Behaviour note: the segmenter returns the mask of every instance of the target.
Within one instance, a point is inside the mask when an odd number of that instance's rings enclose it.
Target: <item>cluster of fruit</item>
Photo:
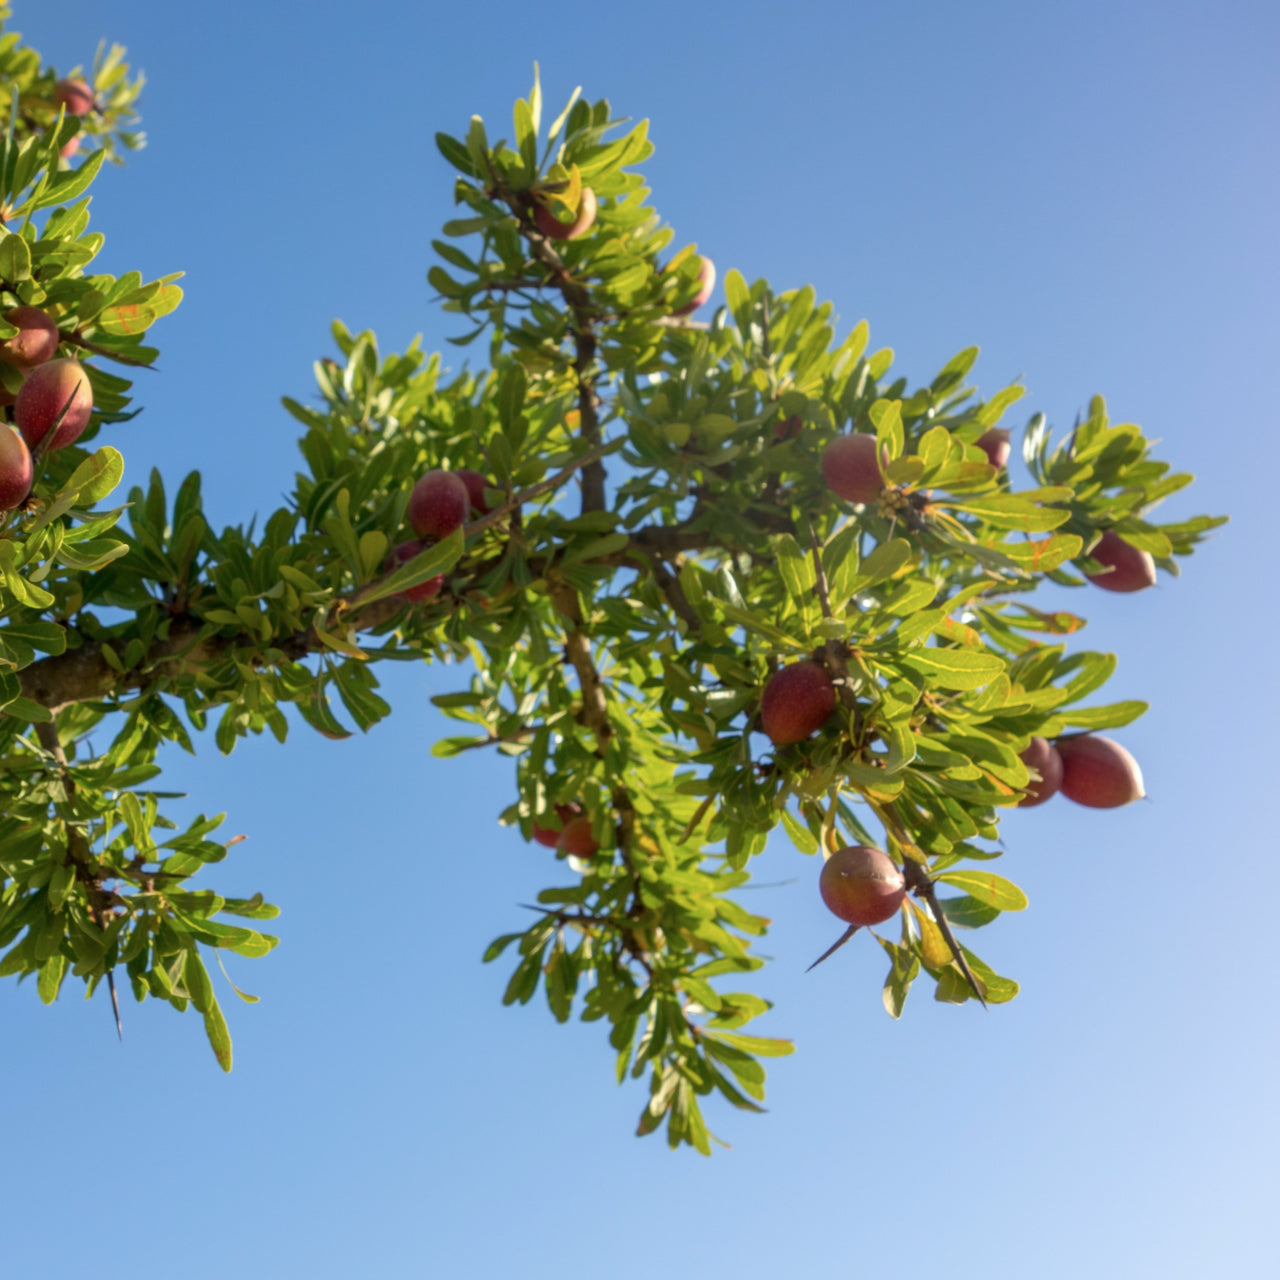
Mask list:
[[[4,321],[17,328],[17,333],[0,343],[0,362],[10,367],[23,380],[15,394],[0,380],[0,406],[11,407],[13,425],[0,425],[0,510],[12,510],[28,497],[34,478],[34,460],[43,452],[70,446],[87,427],[93,408],[93,393],[85,370],[74,357],[54,358],[61,340],[56,320],[40,308],[23,305],[4,312]]]
[[[1033,776],[1018,804],[1023,808],[1042,804],[1060,791],[1068,799],[1093,808],[1116,808],[1145,795],[1140,768],[1130,753],[1112,739],[1086,733],[1065,735],[1054,742],[1035,736],[1020,756]],[[863,845],[840,850],[828,859],[821,874],[820,889],[824,902],[839,918],[856,925],[879,924],[896,914],[906,890],[902,872],[886,854]],[[835,710],[838,695],[830,673],[819,660],[805,660],[778,670],[765,685],[760,707],[760,726],[776,747],[802,742],[820,729]],[[825,447],[820,464],[828,489],[847,501],[864,504],[877,502],[886,488],[876,436],[865,432],[839,436]],[[1084,573],[1095,584],[1111,591],[1132,592],[1155,584],[1153,556],[1132,546],[1112,530],[1106,530],[1088,554],[1105,571]],[[976,441],[993,467],[1004,468],[1009,457],[1009,432],[993,428]],[[801,420],[793,416],[774,425],[775,440],[795,439],[802,427]]]
[[[533,221],[539,232],[553,240],[573,240],[583,235],[594,225],[598,210],[598,202],[594,189],[583,185],[578,207],[570,221],[561,221],[546,202],[538,201],[533,207]],[[670,314],[674,317],[683,317],[691,314],[707,302],[713,292],[716,280],[716,267],[710,258],[699,256],[699,289],[693,299]]]
[[[409,523],[420,539],[441,540],[466,524],[471,514],[484,515],[490,510],[485,497],[490,482],[480,473],[471,469],[452,471],[438,469],[427,472],[419,479],[411,493],[408,508]],[[413,604],[433,599],[444,585],[444,575],[436,575],[402,593]],[[393,548],[388,568],[394,568],[411,560],[421,552],[425,543],[419,540],[408,540]]]
[[[857,432],[837,437],[825,447],[821,461],[824,480],[830,490],[847,501],[863,504],[875,503],[886,488],[877,447],[877,436]],[[1129,593],[1153,586],[1156,581],[1155,563],[1151,554],[1133,546],[1113,530],[1107,529],[1087,554],[1090,558],[1103,567],[1102,572],[1085,570],[1085,577],[1095,585],[1114,592]],[[976,444],[986,455],[991,466],[1001,469],[1007,465],[1010,452],[1009,431],[994,427],[978,439]],[[799,419],[787,419],[781,430],[775,425],[775,439],[793,438],[800,432]]]

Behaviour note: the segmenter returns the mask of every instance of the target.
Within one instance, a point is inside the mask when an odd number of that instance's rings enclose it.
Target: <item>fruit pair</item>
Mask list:
[[[1034,807],[1045,802],[1060,790],[1068,799],[1088,807],[1111,808],[1122,806],[1145,796],[1141,771],[1134,757],[1120,744],[1101,736],[1085,734],[1062,737],[1053,743],[1035,736],[1021,756],[1023,762],[1040,774],[1040,781],[1030,783],[1019,807]]]

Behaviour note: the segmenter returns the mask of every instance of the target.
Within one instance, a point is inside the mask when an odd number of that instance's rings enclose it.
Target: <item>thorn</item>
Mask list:
[[[114,970],[108,970],[107,977],[109,990],[119,1041],[123,1042],[123,1029],[117,991],[114,980]]]
[[[807,968],[805,972],[809,972],[827,959],[851,939],[859,927],[858,925],[851,925],[841,936],[838,940]]]

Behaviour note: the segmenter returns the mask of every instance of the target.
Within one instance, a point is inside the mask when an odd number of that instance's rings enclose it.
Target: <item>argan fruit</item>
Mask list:
[[[897,865],[883,852],[867,846],[853,846],[840,849],[827,860],[820,873],[819,888],[824,903],[831,912],[848,924],[868,926],[885,922],[898,912],[906,893],[904,877]]]
[[[19,506],[29,494],[33,480],[33,461],[27,444],[17,429],[7,424],[0,424],[0,510],[7,511]]]
[[[1040,775],[1041,781],[1030,780],[1023,798],[1018,801],[1018,807],[1035,807],[1045,802],[1058,792],[1061,786],[1063,774],[1063,761],[1054,745],[1042,737],[1034,736],[1020,757],[1024,763]]]
[[[822,726],[835,708],[836,692],[830,676],[824,667],[813,661],[803,661],[781,669],[768,680],[762,696],[760,712],[762,729],[776,746],[796,743],[808,738]]]
[[[484,495],[486,488],[494,487],[484,475],[472,469],[463,468],[454,473],[464,482],[468,491],[471,507],[480,515],[487,514],[490,509],[485,500]]]
[[[885,486],[879,463],[877,437],[866,433],[853,433],[836,437],[824,449],[821,461],[822,473],[828,488],[838,496],[850,502],[870,503],[875,501]]]
[[[400,593],[404,599],[412,603],[422,602],[433,598],[438,595],[445,582],[444,575],[436,575]],[[410,561],[424,549],[420,541],[408,540],[396,546],[388,559],[388,568],[396,568]]]
[[[976,444],[986,455],[991,466],[998,469],[1006,468],[1011,450],[1009,429],[991,428],[976,440]]]
[[[564,853],[584,859],[592,857],[598,850],[600,846],[592,831],[592,820],[587,815],[573,817],[565,823],[555,846]]]
[[[18,394],[14,408],[14,420],[32,451],[39,447],[65,407],[66,411],[52,439],[43,446],[47,453],[68,446],[78,438],[88,424],[93,407],[93,394],[86,371],[75,358],[63,358],[46,362],[31,371]]]
[[[581,190],[581,197],[576,217],[570,222],[562,222],[547,206],[538,204],[534,212],[534,221],[539,231],[549,238],[557,240],[573,240],[588,232],[596,219],[598,207],[596,196],[592,188],[584,186]]]
[[[555,827],[541,825],[535,817],[533,824],[533,840],[546,847],[554,848],[558,846],[562,833],[567,824],[582,813],[581,805],[576,802],[555,804],[555,812],[559,825]]]
[[[1156,585],[1155,563],[1151,554],[1137,548],[1109,529],[1087,554],[1094,560],[1110,568],[1106,573],[1085,573],[1086,578],[1096,585],[1110,591],[1127,593],[1141,590]]]
[[[84,117],[91,113],[95,104],[94,92],[86,82],[76,79],[64,79],[56,82],[53,93],[54,105],[65,107],[68,114]]]
[[[471,504],[470,494],[465,483],[457,473],[437,469],[428,472],[419,479],[412,492],[408,506],[408,518],[415,532],[421,537],[444,538],[467,522]]]
[[[714,289],[717,276],[715,265],[711,259],[700,255],[699,277],[701,282],[698,292],[690,302],[670,313],[674,317],[683,317],[691,314],[708,301]]]
[[[775,441],[781,442],[794,439],[800,435],[803,428],[803,421],[800,415],[793,415],[775,421],[772,428],[772,436]]]
[[[1089,807],[1100,808],[1118,808],[1146,796],[1139,764],[1123,746],[1106,737],[1085,734],[1059,738],[1055,745],[1062,762],[1061,793],[1070,800]]]
[[[4,320],[18,328],[18,333],[0,343],[0,360],[22,369],[29,369],[49,361],[55,355],[59,342],[59,332],[56,324],[46,312],[33,306],[19,306],[4,312]]]

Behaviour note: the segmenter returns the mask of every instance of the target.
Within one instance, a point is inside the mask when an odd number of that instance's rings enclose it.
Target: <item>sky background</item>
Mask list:
[[[451,178],[431,139],[481,113],[499,137],[540,61],[548,120],[576,86],[651,124],[653,201],[684,242],[781,290],[811,282],[849,328],[863,317],[913,380],[926,380],[961,347],[981,343],[976,385],[990,393],[1022,374],[1030,388],[1012,423],[1041,408],[1061,430],[1101,390],[1116,421],[1140,421],[1199,482],[1168,514],[1231,513],[1234,522],[1159,588],[1134,597],[1077,591],[1068,601],[1092,619],[1084,643],[1121,654],[1113,698],[1149,698],[1152,712],[1117,735],[1141,760],[1151,800],[1111,813],[1054,803],[1007,818],[1005,873],[1027,889],[1032,906],[983,932],[981,954],[1024,988],[1008,1007],[940,1006],[919,986],[896,1024],[881,1010],[882,952],[863,937],[809,976],[802,970],[839,930],[815,894],[816,866],[776,838],[760,864],[749,906],[774,918],[757,990],[778,1003],[759,1030],[796,1039],[797,1055],[770,1064],[768,1116],[708,1108],[710,1127],[734,1146],[709,1160],[632,1136],[644,1086],[618,1087],[601,1025],[555,1025],[543,1003],[502,1009],[508,966],[478,963],[491,937],[521,926],[552,859],[494,821],[512,793],[509,763],[477,753],[440,762],[429,751],[448,726],[427,699],[465,681],[456,669],[385,671],[395,715],[366,738],[333,744],[310,732],[168,759],[177,815],[227,810],[225,833],[249,836],[215,871],[217,886],[280,903],[282,946],[261,962],[228,956],[230,976],[264,999],[249,1008],[223,988],[237,1055],[232,1076],[218,1071],[196,1016],[124,997],[125,1043],[117,1045],[104,993],[84,1003],[72,981],[49,1010],[28,985],[0,984],[4,1275],[345,1277],[757,1276],[1152,1277],[1261,1276],[1273,1268],[1276,1147],[1274,663],[1275,405],[1280,9],[1268,3],[860,3],[572,5],[222,4],[27,2],[10,24],[61,71],[90,61],[99,38],[122,42],[149,79],[142,105],[149,147],[94,185],[104,271],[186,272],[184,305],[156,328],[162,372],[138,379],[143,415],[118,430],[129,482],[200,468],[215,523],[275,508],[300,460],[280,395],[309,398],[332,318],[377,331],[384,352],[458,331],[431,304],[429,241],[451,212]]]

